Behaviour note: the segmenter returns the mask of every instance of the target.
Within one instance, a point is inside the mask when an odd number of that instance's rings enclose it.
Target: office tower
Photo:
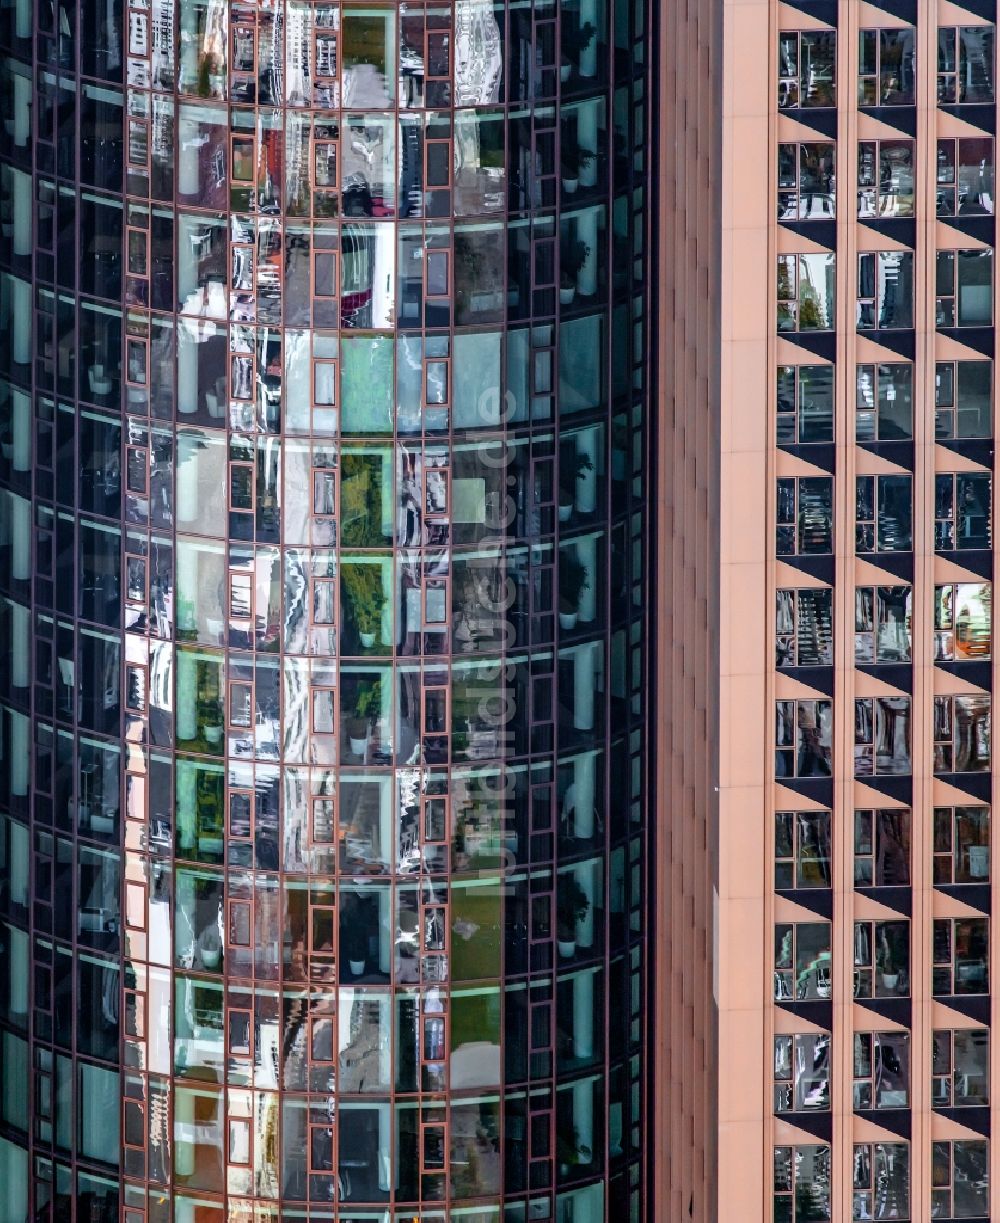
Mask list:
[[[720,725],[723,729],[718,836],[718,1065],[719,1217],[761,1220],[971,1219],[996,1214],[997,1153],[991,1135],[996,951],[990,911],[993,866],[991,738],[995,663],[992,642],[995,304],[996,4],[770,2],[727,5],[723,108]]]
[[[649,458],[651,10],[642,0],[99,0],[13,0],[0,8],[4,136],[0,149],[0,647],[0,1223],[53,1219],[135,1223],[487,1221],[645,1219],[650,1065],[647,883],[651,492]]]

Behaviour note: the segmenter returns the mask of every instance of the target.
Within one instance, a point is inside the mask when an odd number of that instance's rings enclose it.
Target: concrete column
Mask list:
[[[575,436],[577,454],[589,460],[591,467],[579,473],[576,482],[575,508],[585,513],[591,513],[596,509],[597,503],[600,448],[600,439],[599,426],[593,425],[579,431]]]
[[[198,582],[198,554],[195,543],[178,539],[175,551],[175,584],[174,588],[176,607],[177,629],[185,631],[194,631],[198,629],[197,606]]]
[[[585,1079],[575,1083],[572,1088],[573,1102],[573,1123],[578,1135],[578,1145],[580,1149],[587,1148],[591,1153],[590,1158],[594,1157],[593,1144],[593,1084],[591,1079]]]
[[[391,559],[382,559],[379,563],[383,595],[385,599],[381,615],[380,629],[382,644],[391,648],[393,642],[393,631],[392,633],[394,603],[393,594],[393,571]]]
[[[197,664],[190,651],[177,650],[175,654],[176,676],[176,699],[175,720],[176,736],[178,740],[192,740],[197,731],[197,707],[196,700],[197,678]],[[190,822],[192,834],[189,846],[194,844],[193,833],[195,821],[194,808],[196,804],[193,769],[178,770],[178,797],[190,798],[191,808]],[[190,784],[181,788],[181,774],[190,775]],[[182,818],[179,812],[178,817],[179,824]]]
[[[587,247],[588,253],[578,274],[577,287],[580,294],[585,297],[595,296],[597,292],[597,272],[600,253],[599,249],[598,208],[590,207],[582,210],[577,216],[577,236]]]
[[[623,1106],[621,1102],[611,1102],[609,1109],[609,1153],[612,1158],[623,1153],[622,1143],[623,1131]]]
[[[593,970],[586,970],[577,974],[573,979],[573,1051],[576,1058],[586,1059],[593,1056],[593,1009],[594,975]]]
[[[391,901],[391,889],[388,885],[378,890],[379,930],[379,971],[385,974],[390,973],[393,941],[392,936],[393,931]]]
[[[9,961],[10,979],[9,1009],[14,1016],[27,1016],[28,1008],[28,984],[30,976],[28,953],[28,934],[14,926],[10,926]]]
[[[30,138],[32,82],[28,76],[17,73],[13,77],[14,89],[14,142],[17,147],[24,147]]]
[[[33,35],[33,6],[31,0],[16,0],[15,11],[15,34],[18,39],[31,39]]]
[[[200,446],[200,437],[196,434],[181,431],[177,437],[175,465],[176,475],[175,483],[176,487],[175,506],[176,519],[179,524],[197,522],[199,510],[198,453]]]
[[[576,647],[574,655],[573,725],[575,729],[588,730],[593,728],[594,720],[595,659],[593,643],[585,643]]]
[[[33,182],[31,174],[14,169],[12,173],[13,181],[13,248],[15,256],[30,256],[33,244],[33,211],[32,190]]]
[[[597,183],[598,169],[597,159],[599,132],[599,118],[602,99],[594,98],[580,103],[577,110],[577,138],[580,148],[595,153],[595,158],[580,168],[580,186],[585,187],[593,187]]]
[[[594,834],[594,808],[596,757],[595,752],[584,752],[574,757],[574,826],[576,839],[590,840]]]
[[[388,786],[384,785],[379,781],[379,824],[380,852],[391,871],[393,867],[395,850],[393,834],[393,810]]]
[[[14,471],[26,472],[31,470],[32,458],[32,422],[31,401],[28,393],[14,386],[11,391],[12,399],[12,422],[13,444],[12,462]]]
[[[12,602],[12,648],[11,683],[14,688],[25,688],[29,685],[30,675],[30,613],[28,607],[16,602]]]
[[[598,892],[596,865],[592,860],[577,864],[573,869],[576,881],[590,903],[585,917],[576,924],[576,940],[579,948],[593,948],[595,936],[594,931],[595,927],[594,910]]]
[[[378,1056],[380,1086],[386,1090],[390,1089],[392,1082],[391,1000],[388,996],[384,995],[379,999],[379,1058]]]
[[[391,451],[385,450],[380,452],[382,458],[381,479],[381,533],[387,540],[392,539],[395,519],[396,489],[395,471]]]
[[[394,739],[393,714],[393,682],[394,678],[393,673],[387,670],[382,673],[380,688],[380,735],[390,744]]]
[[[199,132],[199,125],[195,120],[181,117],[177,125],[178,139],[178,192],[182,195],[193,196],[199,193],[200,180],[199,167],[199,148],[197,143]]]
[[[175,919],[174,924],[175,954],[179,962],[189,949],[188,942],[193,946],[196,936],[194,921],[195,907],[195,896],[194,875],[189,871],[176,871],[174,875],[175,897]],[[194,966],[200,969],[200,965]]]
[[[15,364],[24,365],[29,364],[31,357],[32,325],[32,295],[30,282],[14,277],[13,284],[12,318],[13,326],[13,359]]]
[[[378,1184],[381,1191],[386,1192],[390,1190],[392,1181],[391,1136],[391,1105],[387,1102],[382,1102],[376,1105],[378,1113]]]
[[[580,77],[594,77],[597,73],[597,53],[600,27],[598,9],[598,0],[581,0],[580,7],[580,25],[582,29],[588,22],[595,27],[596,31],[588,46],[581,54],[579,68]]]
[[[576,542],[578,560],[587,571],[587,585],[582,589],[578,611],[580,622],[591,623],[597,618],[598,573],[597,552],[597,537],[591,535],[579,538]]]
[[[32,575],[31,544],[31,503],[25,498],[12,494],[10,498],[12,550],[12,575],[15,580],[24,581],[30,580]]]
[[[10,857],[9,861],[10,899],[12,903],[21,907],[26,907],[28,903],[29,859],[29,834],[26,826],[13,819],[9,821],[10,831]]]

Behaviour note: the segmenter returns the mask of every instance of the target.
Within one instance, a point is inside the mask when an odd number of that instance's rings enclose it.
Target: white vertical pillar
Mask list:
[[[11,792],[14,796],[23,797],[27,795],[29,779],[30,749],[30,727],[28,717],[10,709],[9,714],[11,721],[11,745],[10,778]]]
[[[197,709],[196,705],[197,663],[189,650],[177,650],[175,654],[177,680],[175,721],[177,740],[192,740],[197,731]],[[178,771],[178,800],[190,800],[191,809],[190,814],[184,811],[182,828],[189,823],[192,831],[188,847],[194,844],[193,832],[195,820],[194,810],[196,799],[194,785],[194,770],[190,767]],[[188,785],[181,786],[181,775],[191,778]],[[178,821],[182,821],[182,813],[178,810]]]
[[[597,73],[597,54],[600,31],[598,8],[598,0],[581,0],[579,12],[581,29],[588,23],[595,27],[596,32],[586,48],[581,52],[579,67],[579,73],[581,77],[594,77]]]
[[[191,871],[174,871],[175,885],[175,954],[178,962],[183,963],[185,954],[189,949],[189,942],[192,948],[198,933],[194,930],[194,917],[196,909],[194,877]],[[200,969],[201,965],[194,965],[196,969]],[[192,962],[187,961],[189,968]]]
[[[380,628],[382,644],[390,647],[393,643],[393,571],[391,559],[384,559],[378,562],[384,600],[381,616]]]
[[[378,1116],[378,1181],[379,1189],[383,1192],[388,1192],[391,1187],[391,1172],[392,1168],[391,1153],[391,1105],[387,1102],[381,1102],[376,1105]]]
[[[200,445],[200,438],[196,433],[182,432],[177,436],[176,458],[175,505],[176,519],[178,523],[188,523],[197,521],[199,512],[198,452]]]
[[[575,729],[586,730],[592,729],[594,724],[594,692],[595,682],[594,643],[585,643],[576,647],[574,653],[573,725]]]
[[[31,0],[16,0],[15,13],[15,31],[17,39],[31,39],[33,32],[33,6]]]
[[[396,482],[394,478],[394,468],[392,454],[389,450],[380,451],[382,460],[380,489],[381,493],[381,534],[387,539],[391,539],[393,534],[395,518],[396,492]]]
[[[26,907],[28,903],[29,859],[29,834],[26,826],[13,819],[9,821],[10,831],[10,899],[12,903],[21,907]]]
[[[390,746],[394,740],[393,713],[393,691],[394,673],[387,669],[381,672],[380,695],[380,724],[379,731],[384,747]]]
[[[578,614],[581,622],[590,623],[596,619],[597,613],[598,574],[597,553],[597,538],[593,534],[579,538],[576,542],[578,560],[587,572],[587,584],[581,592]]]
[[[197,608],[198,584],[198,554],[196,546],[193,542],[178,538],[175,550],[175,581],[174,588],[177,625],[178,629],[188,632],[196,631],[198,627]]]
[[[597,294],[597,273],[600,254],[599,248],[598,209],[594,207],[587,207],[577,214],[577,237],[585,244],[588,253],[579,271],[577,279],[577,288],[582,296],[591,297]]]
[[[379,1079],[380,1087],[385,1090],[390,1090],[392,1082],[391,998],[383,994],[379,1000],[379,1047],[378,1051]]]
[[[30,973],[28,958],[28,934],[14,926],[9,926],[10,943],[9,964],[10,978],[9,1008],[14,1016],[26,1016],[28,1011],[28,984]]]
[[[379,823],[380,853],[391,870],[395,873],[394,866],[395,849],[393,831],[393,809],[388,785],[379,780],[378,784],[379,802]]]
[[[194,1223],[195,1219],[195,1200],[178,1195],[174,1200],[174,1223]]]
[[[593,98],[580,103],[577,109],[577,140],[580,148],[595,154],[594,158],[580,167],[580,184],[584,187],[592,187],[597,183],[598,167],[597,161],[599,130],[598,124],[602,99]]]
[[[578,1144],[582,1161],[587,1162],[594,1157],[593,1144],[593,1081],[588,1078],[577,1082],[572,1086],[573,1100],[573,1124],[578,1136]],[[590,1151],[590,1157],[586,1156],[585,1149]]]
[[[14,77],[14,142],[16,146],[23,147],[27,144],[30,137],[31,96],[32,86],[30,77],[17,73]]]
[[[25,688],[29,685],[30,667],[30,613],[28,607],[16,602],[12,602],[12,647],[11,680],[12,686],[16,688]]]
[[[12,575],[15,580],[23,581],[30,580],[32,574],[31,551],[31,503],[26,499],[15,494],[10,497],[11,513],[12,556]]]
[[[392,923],[391,888],[387,885],[378,889],[379,931],[379,971],[385,974],[390,973],[393,938],[392,937],[393,930]]]
[[[575,506],[577,510],[586,513],[592,513],[597,507],[599,448],[599,427],[595,425],[580,430],[575,436],[577,455],[590,461],[590,467],[579,472],[576,482]]]
[[[586,948],[593,947],[595,923],[594,916],[595,901],[597,894],[596,872],[595,868],[596,864],[592,861],[579,863],[573,868],[576,881],[587,898],[589,902],[586,914],[577,924],[577,936],[576,940],[579,947]]]
[[[576,974],[573,979],[573,1051],[575,1057],[583,1059],[590,1058],[593,1054],[593,999],[594,971],[589,969]]]
[[[15,169],[13,173],[13,248],[15,256],[30,256],[33,244],[32,237],[32,222],[33,218],[32,195],[32,175]]]
[[[12,396],[12,422],[13,446],[12,459],[13,469],[18,472],[25,472],[31,470],[32,452],[32,425],[31,402],[28,393],[21,389],[14,387],[11,392]]]
[[[196,196],[199,191],[199,147],[198,143],[199,127],[197,121],[182,116],[178,124],[178,191],[181,195]]]
[[[614,1157],[622,1154],[623,1120],[623,1104],[619,1101],[613,1101],[609,1108],[609,1156]]]
[[[16,364],[24,365],[29,363],[31,358],[32,315],[32,295],[30,282],[14,277],[13,284],[12,318],[13,326],[13,359]]]
[[[174,1095],[174,1171],[176,1175],[187,1177],[194,1173],[196,1161],[195,1154],[195,1101],[193,1093],[179,1088]],[[178,1198],[176,1204],[179,1211],[183,1199]],[[175,1220],[182,1218],[181,1214],[175,1212]],[[191,989],[191,984],[187,982],[187,988]]]
[[[177,337],[177,411],[185,416],[197,412],[199,395],[198,364],[198,343],[194,333],[196,324],[180,319]]]
[[[586,752],[574,756],[574,822],[575,838],[589,840],[594,836],[594,819],[595,771],[596,753]]]

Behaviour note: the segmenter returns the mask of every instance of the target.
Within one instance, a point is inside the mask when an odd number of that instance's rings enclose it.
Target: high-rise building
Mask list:
[[[654,289],[651,143],[661,62],[653,53],[658,5],[633,0],[4,0],[0,15],[0,819],[0,1223],[192,1223],[651,1220],[653,1069],[652,751]]]
[[[996,4],[991,0],[859,3],[854,0],[727,1],[721,111],[720,674],[719,810],[715,837],[717,1062],[713,1072],[720,1219],[801,1223],[805,1220],[947,1220],[997,1217],[998,1157],[990,1126],[1000,1078],[992,1042],[998,940],[991,919],[991,882],[998,856],[990,819],[996,793],[992,762],[995,404]]]

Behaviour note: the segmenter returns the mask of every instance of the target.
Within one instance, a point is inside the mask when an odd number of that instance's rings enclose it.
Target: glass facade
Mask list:
[[[648,14],[645,0],[323,0],[15,0],[1,8],[0,290],[0,782],[0,1223],[52,1219],[134,1223],[490,1221],[644,1219],[646,1073],[647,405]]]

